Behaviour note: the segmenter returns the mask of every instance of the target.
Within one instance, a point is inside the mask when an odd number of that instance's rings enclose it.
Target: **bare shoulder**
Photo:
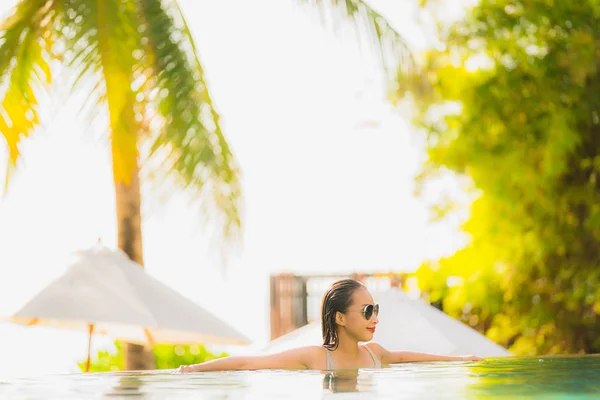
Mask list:
[[[389,351],[379,344],[374,342],[370,342],[364,345],[366,346],[376,354],[380,360],[388,353],[388,352]]]
[[[316,346],[304,346],[295,348],[289,351],[293,351],[299,354],[303,354],[310,357],[310,356],[323,355],[325,350],[322,346],[318,346],[314,345]]]
[[[248,357],[250,365],[249,369],[311,369],[320,366],[319,359],[325,359],[325,354],[322,353],[322,349],[317,346],[307,346],[305,347],[299,347],[286,350],[277,353],[267,354],[255,357]]]
[[[326,349],[322,346],[315,345],[311,346],[305,346],[300,348],[305,349],[305,351],[315,354],[325,354]]]
[[[302,357],[307,368],[310,369],[324,369],[326,364],[326,350],[323,346],[306,346],[295,349],[300,353],[302,353]]]
[[[298,349],[305,353],[307,357],[319,359],[325,357],[326,351],[327,351],[324,347],[314,345],[316,346],[307,346],[301,347]]]
[[[299,359],[302,359],[303,361],[312,359],[316,357],[323,356],[325,349],[320,346],[301,346],[303,347],[298,347],[286,350],[278,354],[292,355]]]

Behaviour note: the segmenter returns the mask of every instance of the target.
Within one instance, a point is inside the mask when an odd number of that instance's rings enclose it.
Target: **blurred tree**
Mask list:
[[[542,0],[481,0],[462,20],[440,30],[441,48],[423,55],[421,74],[403,75],[397,101],[407,95],[416,110],[415,123],[427,134],[428,160],[420,177],[421,185],[444,170],[470,178],[476,199],[470,206],[470,216],[463,228],[471,237],[470,243],[454,255],[423,266],[416,272],[422,289],[434,301],[442,299],[444,310],[485,332],[487,336],[518,354],[600,352],[600,95],[600,0],[564,1]],[[449,277],[456,277],[454,285],[447,285]]]
[[[107,140],[110,144],[115,187],[118,230],[118,245],[134,261],[143,266],[140,202],[140,166],[152,167],[155,178],[165,182],[175,179],[181,186],[202,200],[202,205],[217,225],[222,227],[223,238],[230,240],[239,237],[241,221],[239,210],[240,190],[237,164],[221,129],[219,116],[210,95],[202,66],[191,35],[176,1],[162,0],[20,0],[6,19],[0,23],[0,134],[6,141],[9,152],[9,174],[17,164],[20,141],[32,134],[38,124],[38,93],[49,87],[60,70],[67,68],[76,79],[61,84],[72,85],[75,93],[88,93],[88,101],[81,109],[94,117],[107,112]],[[405,60],[406,48],[398,33],[374,10],[361,0],[297,0],[348,20],[358,33],[377,44],[386,70],[397,68]],[[140,346],[130,345],[126,350],[129,369],[153,368],[153,362]],[[149,149],[148,159],[140,159],[144,148]]]
[[[226,357],[227,353],[215,354],[210,352],[203,345],[154,345],[153,352],[157,369],[172,369],[177,368],[181,365],[187,365],[205,362],[218,358]],[[125,362],[122,343],[119,341],[115,341],[116,352],[100,351],[97,354],[96,359],[93,359],[90,365],[90,372],[102,372],[121,371],[125,369]],[[86,360],[78,362],[79,369],[85,372]]]

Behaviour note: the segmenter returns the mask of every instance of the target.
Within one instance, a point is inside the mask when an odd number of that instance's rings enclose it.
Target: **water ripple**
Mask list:
[[[600,399],[600,356],[579,357],[526,357],[496,358],[477,363],[425,363],[401,364],[378,370],[366,369],[328,373],[321,371],[242,371],[199,373],[184,375],[174,375],[169,371],[131,372],[58,375],[35,378],[23,378],[0,382],[0,398],[20,400],[53,399],[140,399],[147,400],[170,399],[331,399],[387,399],[420,398],[453,399],[461,398],[476,399]]]

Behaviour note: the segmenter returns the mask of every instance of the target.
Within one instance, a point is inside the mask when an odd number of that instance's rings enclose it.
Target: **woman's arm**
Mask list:
[[[484,359],[481,357],[471,355],[451,356],[447,356],[434,354],[413,352],[395,351],[389,351],[379,345],[373,343],[369,345],[380,354],[382,364],[389,364],[409,362],[445,361],[479,361]]]
[[[196,372],[213,371],[238,370],[278,369],[306,369],[311,359],[315,354],[315,350],[311,347],[304,347],[270,355],[260,356],[227,357],[206,362],[187,366],[182,365],[176,372],[179,373]]]
[[[477,356],[470,355],[450,356],[439,355],[426,353],[410,352],[394,351],[389,351],[386,358],[388,359],[387,364],[409,362],[443,361],[479,361],[484,359]]]

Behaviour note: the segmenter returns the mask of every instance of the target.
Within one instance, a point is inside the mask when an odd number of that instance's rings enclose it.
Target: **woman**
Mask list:
[[[369,342],[373,337],[378,321],[379,306],[374,303],[373,298],[365,286],[356,280],[345,279],[335,282],[324,294],[321,313],[323,342],[323,346],[310,346],[294,349],[271,355],[240,357],[229,357],[198,364],[180,367],[176,372],[181,373],[205,371],[277,369],[307,369],[324,370],[370,368],[379,368],[383,365],[406,362],[435,361],[477,361],[483,359],[475,356],[444,356],[431,354],[397,351],[390,351],[375,343],[360,345],[359,342]]]

